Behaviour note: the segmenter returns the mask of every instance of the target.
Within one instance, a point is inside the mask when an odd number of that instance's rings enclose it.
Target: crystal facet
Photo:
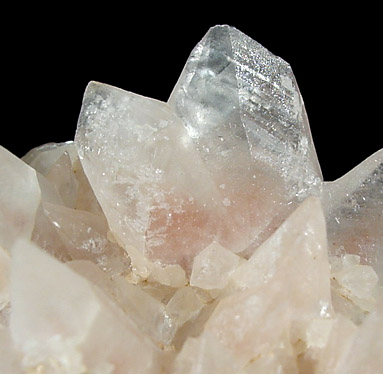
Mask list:
[[[312,141],[303,102],[291,68],[287,63],[235,28],[224,26],[216,26],[211,29],[194,49],[168,102],[183,122],[213,180],[220,189],[222,200],[230,202],[225,213],[232,218],[231,233],[236,243],[243,243],[236,251],[242,250],[253,243],[257,246],[293,210],[293,204],[311,194],[316,194],[322,180],[321,172]],[[232,247],[229,234],[229,245],[222,244],[228,248]]]
[[[290,65],[235,28],[224,25],[211,28],[191,54],[167,103],[92,81],[86,89],[74,141],[37,146],[20,159],[0,147],[0,374],[11,374],[182,374],[310,374],[381,373],[383,367],[383,149],[334,182],[323,182],[302,99]]]
[[[17,349],[24,354],[23,364],[25,372],[41,365],[55,373],[60,367],[63,373],[81,374],[86,371],[95,372],[109,366],[112,373],[143,373],[156,372],[159,350],[116,305],[112,303],[91,283],[28,242],[22,240],[15,243],[13,250],[11,285],[11,299],[12,311],[10,325],[11,336]]]
[[[33,230],[36,213],[40,200],[41,194],[36,174],[36,171],[1,146],[0,149],[0,246],[9,251],[17,238],[21,237],[30,238]]]
[[[143,255],[166,264],[178,263],[188,268],[195,254],[211,242],[217,233],[217,222],[221,207],[215,202],[216,188],[211,181],[183,126],[167,104],[143,97],[102,84],[92,83],[87,88],[76,134],[76,142],[82,164],[89,180],[108,220],[111,230],[118,241],[131,254],[132,245]]]
[[[335,255],[348,254],[360,255],[361,263],[372,266],[383,282],[383,237],[382,233],[383,223],[383,149],[374,154],[341,178],[333,182],[324,183],[324,201],[326,208],[329,240],[331,253]]]

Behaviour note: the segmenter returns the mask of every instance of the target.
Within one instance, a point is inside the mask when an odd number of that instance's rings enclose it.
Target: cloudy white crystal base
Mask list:
[[[193,51],[167,104],[92,81],[87,87],[74,142],[47,144],[32,150],[20,160],[0,146],[0,374],[127,374],[131,373],[208,374],[378,374],[383,369],[383,150],[377,152],[338,181],[323,183],[301,97],[289,65],[234,28],[219,25],[211,29]]]

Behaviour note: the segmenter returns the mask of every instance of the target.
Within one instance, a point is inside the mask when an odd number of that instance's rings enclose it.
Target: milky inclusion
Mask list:
[[[383,148],[336,181],[323,181],[303,101],[290,65],[232,26],[213,26],[191,53],[167,103],[97,82],[90,82],[85,91],[74,141],[46,144],[30,150],[21,160],[0,146],[0,373],[20,374],[124,374],[135,373],[206,374],[312,374],[377,373],[383,370],[383,165]]]

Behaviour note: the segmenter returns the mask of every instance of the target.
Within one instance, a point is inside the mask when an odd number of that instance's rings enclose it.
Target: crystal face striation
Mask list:
[[[383,165],[383,148],[336,181],[323,181],[302,98],[290,65],[232,26],[220,25],[211,28],[191,53],[167,103],[91,81],[85,91],[74,141],[45,144],[31,150],[21,160],[0,146],[0,372],[6,374],[122,374],[136,373],[177,374],[311,374],[378,373],[383,371]]]

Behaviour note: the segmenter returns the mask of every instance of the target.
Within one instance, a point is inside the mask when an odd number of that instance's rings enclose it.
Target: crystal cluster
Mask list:
[[[4,374],[127,374],[131,373],[208,374],[369,374],[383,372],[383,150],[378,151],[339,180],[324,183],[313,144],[303,102],[290,65],[236,29],[225,25],[212,27],[191,54],[168,102],[162,102],[93,81],[86,89],[74,141],[41,145],[20,159],[0,147],[0,372]]]

